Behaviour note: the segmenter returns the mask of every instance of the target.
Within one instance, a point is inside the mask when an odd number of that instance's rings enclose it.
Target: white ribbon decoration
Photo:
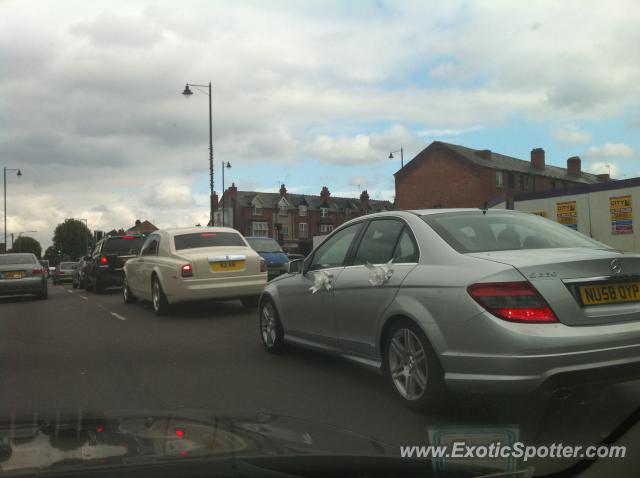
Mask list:
[[[368,262],[365,263],[365,267],[366,267],[370,270],[369,277],[369,282],[372,286],[376,287],[384,285],[384,283],[390,279],[394,272],[392,267],[392,263],[393,259],[383,265],[379,266],[375,266]]]
[[[332,276],[324,271],[314,271],[314,284],[308,289],[314,294],[320,290],[324,289],[328,291],[332,289],[331,280]]]

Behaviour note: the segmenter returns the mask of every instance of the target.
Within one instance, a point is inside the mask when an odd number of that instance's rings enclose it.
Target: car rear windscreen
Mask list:
[[[75,269],[78,267],[78,263],[74,262],[64,262],[60,264],[60,269]]]
[[[426,214],[421,218],[428,224],[450,245],[459,252],[466,253],[511,250],[520,250],[554,248],[580,248],[605,249],[609,247],[565,226],[533,214],[488,211],[484,214],[481,210],[446,213]]]
[[[133,250],[139,251],[146,238],[139,236],[123,236],[121,237],[115,237],[109,238],[103,248],[103,252],[107,253],[128,254]]]
[[[24,255],[16,255],[11,254],[7,255],[0,255],[0,266],[13,265],[27,265],[36,263],[34,256],[26,254]]]
[[[205,232],[201,233],[196,233],[177,235],[174,237],[174,241],[176,250],[210,247],[231,246],[235,246],[246,247],[246,244],[242,238],[238,233],[228,232]]]

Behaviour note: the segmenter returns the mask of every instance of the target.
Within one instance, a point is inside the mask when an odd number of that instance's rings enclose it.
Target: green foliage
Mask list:
[[[59,259],[57,256],[54,246],[52,245],[47,248],[44,254],[44,259],[48,260],[50,264],[50,266],[55,266],[59,263]]]
[[[42,248],[39,242],[33,238],[29,236],[21,236],[14,240],[13,247],[13,252],[29,252],[35,254],[37,258],[41,258]]]
[[[56,263],[63,259],[75,260],[82,257],[86,254],[87,248],[91,246],[92,239],[90,230],[85,226],[84,222],[74,219],[67,219],[62,223],[58,224],[54,232],[53,241],[53,254],[56,258]]]

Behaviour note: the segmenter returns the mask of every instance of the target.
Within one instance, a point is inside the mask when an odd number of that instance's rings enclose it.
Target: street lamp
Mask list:
[[[18,177],[22,176],[21,169],[12,169],[4,167],[3,169],[4,189],[4,240],[5,254],[8,250],[7,245],[7,208],[6,204],[7,180],[7,172],[15,172]]]
[[[88,241],[88,235],[85,233],[87,232],[86,230],[84,235],[85,237],[85,250],[84,255],[87,255],[88,253],[89,246]],[[88,224],[87,219],[83,218],[76,218],[80,221],[83,221],[85,224],[86,229],[88,230]]]
[[[225,225],[225,206],[226,202],[225,187],[225,181],[224,176],[225,168],[230,170],[231,166],[230,162],[228,162],[222,161],[222,227],[226,226]]]
[[[207,94],[209,98],[209,159],[210,193],[210,215],[209,226],[213,226],[214,221],[213,216],[214,206],[213,208],[214,192],[214,179],[213,156],[212,120],[212,98],[211,81],[208,85],[186,84],[183,92],[181,93],[188,99],[193,93],[189,87],[194,87],[205,94]],[[208,93],[201,90],[198,88],[208,88]]]
[[[393,153],[400,153],[401,161],[401,168],[403,168],[403,148],[401,148],[398,150],[390,152],[389,157],[387,158],[392,159],[394,159]]]

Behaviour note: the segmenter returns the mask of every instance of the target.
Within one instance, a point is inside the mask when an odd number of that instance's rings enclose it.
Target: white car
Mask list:
[[[124,267],[123,297],[125,303],[132,303],[139,299],[150,300],[156,313],[162,315],[168,312],[169,305],[183,302],[213,299],[240,299],[245,307],[255,307],[267,281],[267,267],[260,255],[252,249],[239,232],[231,228],[213,227],[192,227],[157,231],[149,235],[137,256],[128,260]]]

